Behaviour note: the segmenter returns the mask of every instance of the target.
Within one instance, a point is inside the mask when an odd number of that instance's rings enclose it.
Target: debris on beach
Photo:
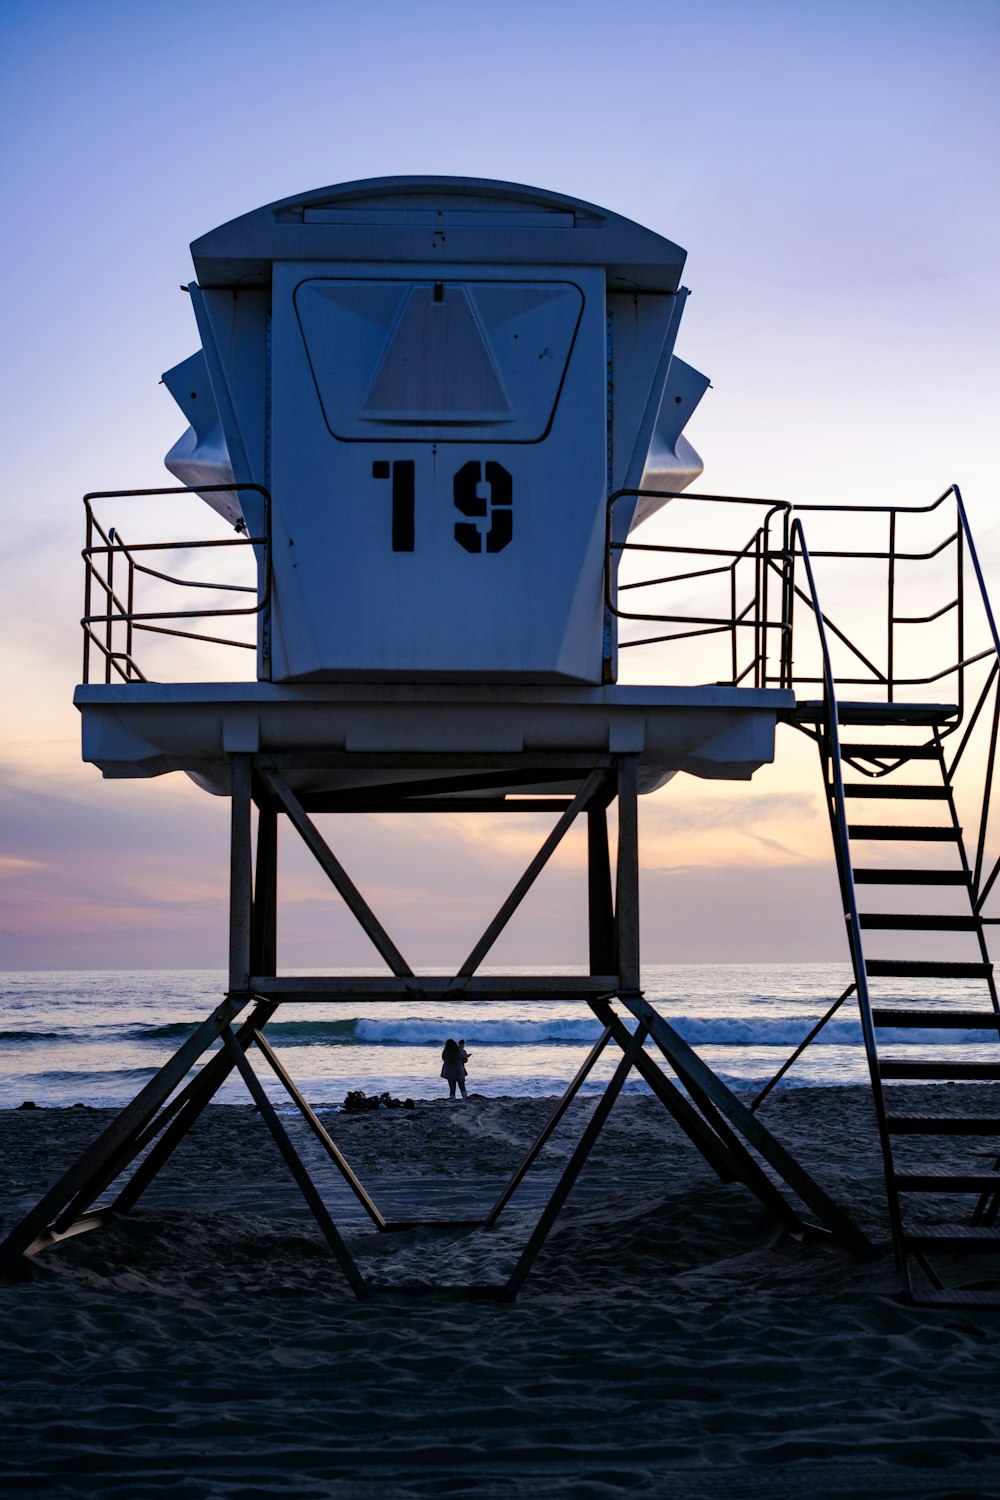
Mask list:
[[[400,1100],[386,1091],[377,1096],[368,1096],[362,1089],[348,1091],[341,1107],[345,1112],[354,1113],[383,1109],[415,1109],[415,1101],[411,1098]]]

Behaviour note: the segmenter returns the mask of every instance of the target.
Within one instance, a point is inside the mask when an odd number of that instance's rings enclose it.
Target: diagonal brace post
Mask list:
[[[879,1254],[867,1237],[753,1114],[664,1019],[639,994],[621,994],[622,1001],[648,1031],[683,1083],[691,1081],[774,1170],[843,1245],[859,1260],[870,1260]]]
[[[457,972],[457,979],[471,977],[479,967],[581,810],[585,808],[601,787],[606,777],[605,770],[595,770],[587,778],[573,799],[565,809],[554,827],[477,944]]]
[[[730,1182],[741,1175],[729,1147],[648,1054],[641,1049],[636,1056],[636,1070],[723,1182]],[[608,1025],[612,1037],[623,1050],[631,1039],[631,1033],[609,1005],[592,1001],[591,1007],[600,1020]]]
[[[394,975],[403,978],[413,978],[413,972],[343,867],[332,852],[300,803],[277,770],[265,763],[259,763],[257,769],[263,783],[279,803],[319,864]]]
[[[506,1296],[514,1297],[526,1278],[588,1157],[606,1121],[647,1035],[644,1025],[638,1025],[586,1128],[506,1284]]]
[[[234,1064],[223,1048],[213,1056],[158,1117],[136,1137],[128,1160],[132,1160],[155,1139],[155,1144],[112,1203],[112,1214],[123,1215],[129,1213],[192,1128],[232,1071]],[[269,1020],[277,1007],[277,1002],[258,999],[253,1012],[241,1025],[236,1037],[242,1046],[251,1038],[255,1028]]]
[[[173,1056],[21,1221],[11,1231],[0,1247],[0,1270],[15,1262],[76,1195],[84,1199],[92,1184],[101,1184],[107,1165],[125,1144],[152,1118],[203,1053],[229,1024],[230,1020],[247,1002],[247,996],[229,996],[192,1034]],[[90,1203],[102,1187],[98,1185],[90,1197]]]
[[[300,1091],[282,1062],[261,1031],[255,1028],[252,1035],[253,1041],[280,1081],[317,1139],[378,1229],[383,1231],[386,1227],[386,1220],[315,1112]]]
[[[587,1077],[603,1052],[612,1033],[610,1026],[605,1026],[604,1030],[581,1065],[523,1160],[504,1189],[484,1221],[484,1228],[492,1228],[507,1204],[563,1117]]]
[[[232,1061],[241,1074],[288,1167],[352,1289],[359,1300],[368,1295],[369,1288],[334,1223],[304,1164],[295,1149],[263,1087],[231,1028],[227,1027],[223,1034],[224,1045]]]
[[[738,1178],[792,1235],[802,1235],[806,1225],[767,1175],[736,1133],[707,1096],[692,1078],[686,1077],[683,1081],[691,1100],[695,1118],[706,1123],[727,1154],[728,1175],[716,1168],[723,1181]],[[644,1065],[652,1069],[652,1077],[658,1075],[663,1085],[669,1082],[646,1052],[642,1051],[637,1058],[636,1067],[645,1076]],[[683,1100],[684,1096],[671,1084],[675,1100]],[[627,1037],[627,1028],[621,1027]]]

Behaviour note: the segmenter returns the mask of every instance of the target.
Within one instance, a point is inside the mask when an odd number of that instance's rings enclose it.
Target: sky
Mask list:
[[[300,191],[376,175],[453,174],[521,181],[586,199],[639,221],[686,248],[688,299],[677,352],[713,380],[688,432],[704,460],[703,491],[811,500],[924,502],[960,482],[988,572],[1000,586],[999,332],[1000,5],[994,0],[843,0],[574,3],[402,0],[120,4],[107,0],[0,0],[0,165],[7,231],[1,238],[4,397],[0,766],[0,966],[14,968],[222,967],[226,950],[227,808],[180,776],[110,784],[81,762],[72,690],[79,676],[83,491],[167,483],[161,460],[184,426],[159,376],[198,347],[188,298],[189,241],[238,214]],[[777,760],[746,785],[680,778],[642,803],[643,943],[647,961],[836,961],[846,954],[818,772],[801,737],[779,730]],[[541,821],[427,818],[411,829],[384,817],[349,821],[337,851],[414,963],[461,960],[545,832]],[[493,954],[502,963],[568,963],[584,956],[582,844],[571,838]],[[279,943],[285,967],[373,963],[375,956],[327,895],[322,877],[289,844]]]

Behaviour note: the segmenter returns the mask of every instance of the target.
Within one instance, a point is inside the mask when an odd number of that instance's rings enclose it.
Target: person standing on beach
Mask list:
[[[457,1043],[450,1037],[445,1043],[442,1053],[441,1077],[448,1080],[451,1100],[456,1098],[456,1085],[460,1090],[463,1099],[467,1099],[465,1063],[470,1055],[465,1051],[463,1043]]]

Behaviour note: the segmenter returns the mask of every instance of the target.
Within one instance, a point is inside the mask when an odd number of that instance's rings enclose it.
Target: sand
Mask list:
[[[9,1494],[33,1496],[200,1497],[654,1496],[701,1497],[1000,1497],[1000,1311],[920,1309],[902,1304],[890,1256],[861,1266],[837,1248],[784,1235],[740,1185],[722,1185],[681,1137],[652,1097],[620,1098],[589,1165],[515,1305],[464,1301],[447,1292],[353,1299],[253,1107],[214,1106],[130,1218],[37,1256],[30,1280],[2,1284],[1,1475]],[[424,1102],[412,1110],[324,1117],[388,1216],[470,1214],[489,1204],[549,1110],[547,1102],[472,1097],[468,1103]],[[297,1121],[287,1120],[363,1270],[375,1283],[498,1281],[512,1266],[586,1108],[582,1101],[494,1231],[420,1229],[378,1236]],[[764,1117],[876,1240],[887,1238],[870,1102],[863,1089],[795,1089],[771,1098]],[[29,1205],[109,1117],[103,1110],[67,1109],[0,1113],[0,1196],[5,1222]]]

